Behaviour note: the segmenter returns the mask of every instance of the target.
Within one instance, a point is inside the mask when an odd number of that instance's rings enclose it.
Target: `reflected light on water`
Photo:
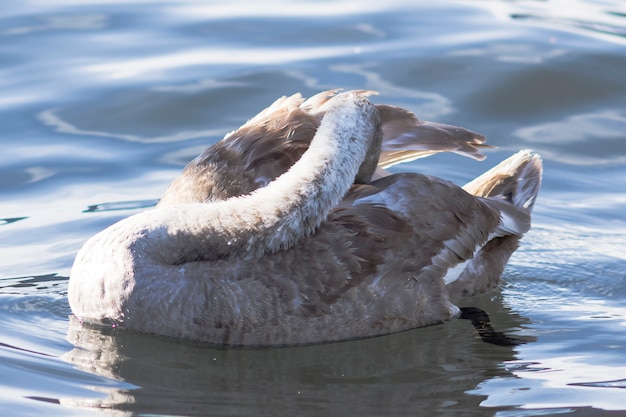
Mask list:
[[[521,379],[514,382],[517,387],[515,397],[524,408],[529,409],[545,407],[568,407],[587,406],[607,410],[622,410],[624,406],[624,391],[618,386],[605,383],[626,376],[626,366],[617,363],[609,366],[589,362],[589,358],[578,356],[557,356],[539,360],[534,363],[520,369],[515,369],[518,362],[512,361],[506,363],[507,368],[511,368],[511,372]],[[491,398],[485,401],[482,405],[487,406],[492,403]],[[543,395],[537,395],[537,389],[543,390]],[[523,385],[527,389],[520,389]]]
[[[572,0],[560,0],[534,1],[527,0],[523,1],[512,1],[508,2],[492,1],[475,2],[475,6],[484,7],[501,19],[506,20],[512,19],[574,32],[578,32],[607,41],[622,44],[626,44],[626,32],[625,25],[626,7],[624,2],[614,1],[595,2]]]
[[[109,159],[115,156],[116,152],[111,149],[94,148],[84,147],[61,143],[41,143],[36,146],[32,146],[17,144],[13,145],[11,149],[11,153],[14,158],[19,160],[56,159],[66,162],[71,158],[80,159]]]
[[[626,243],[626,224],[608,224],[606,230],[570,224],[568,227],[543,224],[534,227],[524,238],[525,250],[517,253],[511,260],[513,265],[528,259],[530,266],[539,264],[552,265],[569,265],[586,261],[604,259],[612,257],[619,260],[626,260],[626,254],[624,250]]]
[[[402,95],[412,100],[418,114],[422,117],[439,117],[452,112],[453,107],[449,99],[441,94],[433,92],[420,90],[410,90],[401,87],[388,80],[381,77],[379,73],[370,68],[366,65],[334,65],[333,70],[337,72],[357,75],[363,77],[366,86],[375,91],[385,91],[387,95]],[[415,102],[422,103],[416,106]]]
[[[50,109],[42,112],[37,116],[41,122],[54,128],[57,132],[78,135],[109,137],[137,143],[157,143],[174,142],[203,137],[210,137],[217,136],[224,133],[222,129],[214,129],[194,131],[186,131],[178,132],[172,135],[167,135],[152,137],[147,137],[130,134],[122,134],[110,132],[91,130],[83,130],[64,120],[56,114],[56,109]]]
[[[275,17],[311,17],[336,16],[370,13],[387,9],[390,2],[382,3],[371,2],[358,4],[354,2],[338,2],[326,3],[301,1],[297,2],[289,1],[275,1],[270,3],[248,2],[238,2],[210,4],[199,0],[191,3],[196,4],[168,9],[166,11],[175,15],[180,15],[186,18],[211,19],[258,17],[270,16]],[[402,1],[392,1],[397,4]]]
[[[546,49],[545,48],[538,48],[534,45],[521,43],[516,45],[508,42],[507,43],[487,44],[482,47],[478,47],[456,50],[448,55],[453,56],[478,57],[485,56],[495,56],[501,62],[518,63],[535,64],[539,64],[564,55],[569,51],[563,48]]]
[[[592,299],[586,298],[581,303],[556,305],[553,307],[558,311],[562,312],[564,317],[572,321],[613,321],[615,326],[626,327],[626,307],[612,306],[604,300]]]
[[[60,415],[207,415],[282,415],[321,414],[406,416],[423,409],[435,416],[619,415],[600,411],[625,409],[626,287],[626,169],[626,119],[623,78],[626,4],[608,0],[528,1],[509,0],[425,2],[393,0],[387,2],[237,1],[228,3],[202,0],[5,0],[0,30],[3,42],[0,108],[3,112],[6,156],[0,181],[0,297],[0,373],[5,374],[0,414]],[[533,214],[533,226],[508,264],[503,289],[473,300],[488,310],[497,328],[535,339],[513,350],[480,343],[468,323],[458,321],[381,338],[332,345],[265,351],[211,349],[143,335],[68,325],[67,287],[72,263],[79,248],[91,236],[119,220],[152,206],[184,164],[278,97],[300,91],[305,95],[336,87],[374,89],[382,94],[374,101],[407,107],[421,119],[462,125],[484,133],[499,150],[490,151],[490,161],[480,167],[443,155],[398,167],[398,171],[426,172],[461,183],[509,152],[526,146],[540,153],[545,161],[544,184]]]
[[[46,16],[41,18],[38,24],[19,26],[0,31],[0,36],[22,35],[40,31],[61,30],[95,30],[104,28],[106,25],[106,16],[99,14],[90,15]]]
[[[288,49],[284,48],[277,49],[271,48],[253,48],[247,49],[239,48],[235,50],[219,48],[205,48],[148,57],[138,59],[83,66],[78,68],[78,72],[96,74],[105,79],[120,79],[159,74],[163,71],[199,65],[250,64],[259,65],[277,64],[305,60],[311,60],[351,55],[355,53],[354,46],[337,46],[339,47],[303,48]]]
[[[547,158],[573,165],[593,165],[604,164],[617,165],[626,163],[626,144],[623,139],[626,128],[626,116],[622,110],[612,109],[589,113],[569,116],[561,120],[548,122],[518,129],[514,134],[522,140],[529,143]],[[588,152],[582,151],[586,144]]]
[[[42,94],[23,94],[19,94],[7,95],[0,97],[0,109],[16,107],[17,106],[33,102],[36,102],[42,99]]]

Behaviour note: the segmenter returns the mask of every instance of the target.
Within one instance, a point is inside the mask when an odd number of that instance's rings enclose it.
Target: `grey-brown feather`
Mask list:
[[[325,342],[381,334],[438,323],[454,316],[442,276],[446,271],[433,265],[433,259],[444,250],[444,241],[471,242],[472,247],[484,242],[489,230],[497,227],[498,215],[478,200],[450,183],[418,174],[401,174],[353,187],[341,206],[331,212],[315,233],[288,251],[280,251],[258,259],[218,260],[207,265],[204,261],[166,267],[174,289],[158,288],[151,290],[155,299],[166,293],[167,299],[154,300],[153,306],[168,305],[170,316],[181,317],[195,325],[165,328],[162,323],[149,331],[233,345],[265,345]],[[134,275],[149,275],[154,262],[136,261]],[[150,315],[163,315],[162,307],[154,307]],[[132,326],[133,316],[127,318],[126,326]],[[465,259],[455,255],[457,263]],[[444,206],[449,210],[437,209]]]
[[[291,167],[307,149],[326,111],[337,91],[332,90],[320,93],[305,101],[299,94],[288,97],[283,97],[235,131],[230,133],[222,140],[213,145],[187,165],[179,177],[173,181],[160,200],[160,205],[220,200],[249,193],[268,184]],[[399,107],[384,105],[376,105],[381,118],[380,139],[373,142],[355,179],[355,183],[368,183],[378,167],[383,168],[441,152],[454,152],[480,160],[485,159],[479,149],[491,147],[486,145],[484,136],[460,127],[421,121],[412,113]]]
[[[413,173],[394,174],[371,180],[383,161],[391,163],[449,150],[481,159],[479,149],[484,146],[484,137],[463,129],[421,122],[408,111],[390,106],[376,106],[376,111],[361,99],[368,91],[339,97],[332,91],[319,94],[305,101],[300,95],[284,97],[191,162],[169,188],[157,208],[123,220],[88,241],[78,255],[70,277],[69,298],[74,313],[88,320],[113,319],[134,330],[228,345],[276,345],[318,343],[372,336],[438,323],[455,316],[459,310],[449,300],[487,290],[497,283],[507,260],[518,244],[519,234],[501,236],[503,207],[523,234],[540,183],[541,167],[539,158],[522,152],[461,189],[448,181]],[[356,123],[345,131],[336,118],[333,122],[342,141],[365,140],[368,146],[358,168],[349,154],[336,154],[354,167],[344,188],[335,189],[328,175],[324,186],[315,177],[290,192],[276,186],[309,149],[326,115],[345,97],[356,97],[367,126]],[[277,207],[291,204],[288,213],[268,212],[243,204],[269,204],[273,198],[272,189],[283,190]],[[449,269],[468,261],[457,282],[447,285],[444,277]],[[281,222],[282,216],[293,216],[299,223]],[[290,236],[286,244],[280,241],[283,232]],[[335,194],[330,201],[318,193]],[[349,137],[349,131],[360,132],[358,138]],[[283,230],[286,224],[303,230]],[[335,163],[335,169],[342,170],[343,163]],[[291,174],[308,178],[308,173]],[[308,209],[298,208],[306,201]]]
[[[481,198],[493,207],[502,207],[507,206],[508,215],[515,217],[517,222],[524,230],[494,238],[481,248],[456,281],[448,285],[451,299],[457,301],[465,297],[487,292],[499,286],[503,271],[509,259],[518,247],[521,237],[530,227],[530,214],[541,185],[542,177],[542,169],[541,158],[537,155],[526,151],[522,151],[476,178],[463,187],[468,192]]]

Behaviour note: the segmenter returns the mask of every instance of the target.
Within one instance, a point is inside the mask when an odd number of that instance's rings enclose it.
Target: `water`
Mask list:
[[[555,415],[620,416],[626,412],[626,10],[618,1],[498,1],[420,2],[395,0],[362,4],[347,2],[234,2],[158,1],[5,0],[0,15],[0,118],[2,128],[0,166],[0,414],[8,416],[167,415],[207,416],[377,415],[486,416],[510,417]],[[464,320],[369,340],[309,347],[259,351],[210,349],[161,338],[82,326],[72,320],[66,297],[69,272],[77,250],[88,237],[116,221],[153,204],[186,162],[279,96],[300,91],[306,95],[334,87],[376,89],[382,94],[375,100],[407,107],[423,119],[461,125],[484,133],[497,148],[481,163],[446,154],[408,164],[398,169],[430,173],[463,183],[520,148],[530,147],[544,155],[544,185],[535,209],[534,226],[509,264],[502,289],[469,302],[490,311],[496,328],[534,340],[513,349],[482,344]]]

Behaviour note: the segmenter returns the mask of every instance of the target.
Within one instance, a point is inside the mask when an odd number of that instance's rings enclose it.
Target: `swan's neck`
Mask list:
[[[378,133],[380,121],[377,111],[363,94],[343,93],[333,99],[336,103],[327,111],[308,149],[292,168],[267,186],[245,196],[207,204],[189,204],[177,206],[166,206],[134,216],[141,226],[145,249],[169,263],[181,263],[198,260],[210,260],[237,256],[256,257],[291,247],[313,232],[341,200],[353,182],[371,142]]]

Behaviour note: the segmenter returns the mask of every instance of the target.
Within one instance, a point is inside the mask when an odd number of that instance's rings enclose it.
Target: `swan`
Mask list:
[[[322,343],[376,336],[441,323],[462,315],[455,301],[494,288],[522,235],[529,229],[531,212],[541,183],[541,157],[527,150],[520,151],[463,187],[434,177],[412,173],[389,174],[384,167],[446,150],[482,159],[479,148],[484,147],[484,137],[460,128],[419,122],[409,111],[371,103],[368,91],[329,91],[305,101],[299,95],[282,98],[191,162],[166,192],[158,206],[122,220],[90,238],[78,252],[70,274],[68,298],[73,313],[80,321],[109,324],[137,331],[219,345],[240,346],[278,346]]]

